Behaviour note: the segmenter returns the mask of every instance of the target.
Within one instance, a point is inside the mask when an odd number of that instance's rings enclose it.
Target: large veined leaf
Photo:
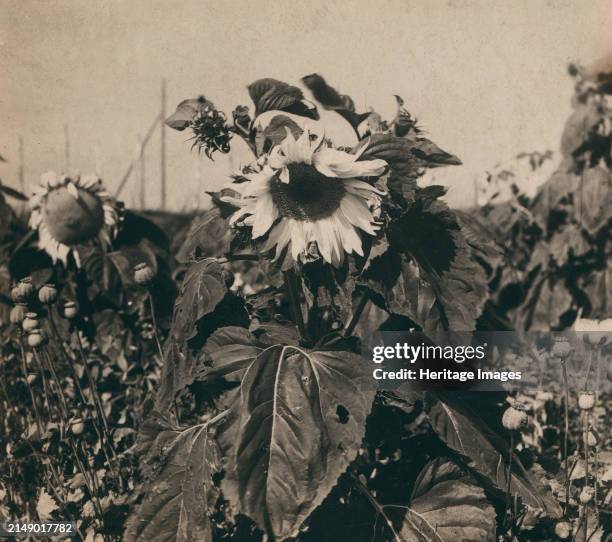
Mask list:
[[[507,481],[507,446],[504,440],[498,435],[458,397],[448,394],[430,395],[427,402],[427,409],[432,428],[447,445],[464,457],[469,467],[492,487],[504,492]],[[554,499],[523,467],[517,459],[512,466],[511,494],[520,496],[524,503],[554,517],[559,517],[561,513],[560,507]]]
[[[178,261],[185,263],[205,257],[218,257],[228,252],[232,237],[232,233],[228,224],[229,220],[222,215],[222,211],[217,207],[213,207],[194,219],[187,235],[185,241],[178,252],[176,257]]]
[[[300,115],[316,118],[314,113],[303,101],[303,94],[300,88],[288,84],[271,78],[264,78],[256,81],[248,87],[249,94],[256,108],[255,117],[267,111],[277,110],[291,112]]]
[[[456,464],[445,458],[439,458],[426,465],[416,481],[409,506],[405,508],[405,514],[398,535],[400,540],[407,540],[417,542],[493,542],[495,538],[495,511],[486,498],[483,490],[474,483]]]
[[[180,341],[189,340],[197,334],[197,322],[206,315],[212,312],[225,295],[227,291],[221,266],[213,259],[206,259],[191,265],[186,273],[175,304],[172,331],[173,337]]]
[[[252,518],[262,529],[280,541],[296,535],[300,525],[328,494],[340,475],[355,457],[365,431],[365,420],[370,410],[374,392],[368,385],[370,367],[365,360],[354,354],[346,352],[307,351],[296,347],[277,345],[264,350],[245,371],[239,392],[235,397],[227,420],[220,428],[219,442],[227,462],[222,491],[239,512]]]
[[[561,141],[561,151],[564,157],[570,156],[578,152],[581,148],[588,140],[589,136],[605,116],[598,110],[597,106],[593,104],[588,105],[579,105],[570,116],[566,122]]]
[[[446,331],[472,331],[487,299],[488,293],[488,284],[486,272],[473,256],[472,251],[464,236],[456,216],[445,203],[435,198],[427,197],[425,191],[418,191],[415,203],[399,218],[390,223],[388,234],[390,243],[397,251],[409,254],[419,265],[421,277],[432,287],[434,297],[429,296],[430,307],[419,307],[420,318],[418,322],[425,332]]]
[[[147,481],[144,500],[134,511],[127,524],[125,540],[129,542],[212,542],[212,531],[209,513],[218,497],[218,491],[213,484],[211,475],[221,467],[215,441],[211,437],[209,424],[202,424],[185,429],[177,428],[165,420],[157,413],[153,413],[152,417],[145,422],[139,443],[139,450],[143,455]]]
[[[612,217],[612,176],[609,170],[600,166],[592,168],[588,168],[581,174],[581,181],[574,198],[574,216],[576,221],[590,232],[594,233]]]
[[[370,112],[360,114],[356,113],[354,102],[350,96],[338,93],[334,88],[329,85],[321,75],[314,73],[302,78],[302,82],[308,87],[313,94],[314,98],[326,109],[335,110],[351,124],[355,129],[365,120],[370,116]]]
[[[444,151],[428,139],[399,137],[389,134],[375,134],[361,144],[356,150],[360,150],[363,145],[368,145],[359,159],[383,159],[389,164],[390,170],[388,181],[389,188],[403,195],[407,202],[412,202],[416,188],[416,180],[422,173],[423,168],[429,168],[447,165],[460,165],[461,161],[455,156]]]
[[[197,377],[198,380],[205,380],[216,377],[224,377],[242,372],[258,356],[262,349],[258,342],[247,329],[236,326],[226,326],[218,329],[207,340],[203,350],[203,357],[207,365],[201,368]]]
[[[608,265],[605,269],[591,273],[583,279],[583,287],[584,291],[588,297],[591,306],[588,314],[589,318],[600,320],[612,318],[612,268]]]

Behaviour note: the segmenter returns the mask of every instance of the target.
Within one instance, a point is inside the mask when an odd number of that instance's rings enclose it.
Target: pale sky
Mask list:
[[[26,187],[36,184],[42,171],[64,169],[64,124],[70,133],[70,166],[86,173],[99,168],[112,192],[135,155],[138,135],[144,133],[160,108],[160,79],[168,80],[168,115],[180,100],[204,94],[230,115],[235,104],[251,105],[245,87],[259,77],[273,77],[291,82],[316,71],[343,93],[353,95],[359,109],[372,106],[391,118],[394,112],[393,94],[400,94],[434,141],[463,160],[464,166],[440,170],[437,180],[450,186],[449,201],[457,205],[471,202],[473,175],[522,151],[557,149],[563,124],[569,112],[572,83],[565,70],[569,60],[588,62],[612,50],[612,1],[608,0],[452,0],[252,1],[167,0],[0,0],[0,154],[10,161],[0,165],[0,176],[5,183],[18,186],[18,136],[24,137]],[[204,192],[224,186],[231,162],[222,156],[213,165],[190,152],[185,133],[167,130],[169,202],[174,210],[206,203]],[[159,133],[147,148],[147,205],[154,207],[159,204]],[[136,204],[137,176],[133,177],[122,195],[128,205]]]

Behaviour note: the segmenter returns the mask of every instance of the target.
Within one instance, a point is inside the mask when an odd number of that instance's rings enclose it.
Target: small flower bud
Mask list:
[[[33,296],[35,292],[35,288],[32,282],[32,277],[25,277],[20,280],[17,286],[18,290],[18,294],[20,297],[20,301],[24,301],[27,300]]]
[[[40,329],[34,329],[28,333],[27,338],[28,345],[34,348],[40,347],[44,345],[46,341],[46,337],[45,337]]]
[[[552,353],[556,356],[561,358],[565,358],[571,353],[572,347],[565,337],[561,337],[556,339],[553,348]]]
[[[49,305],[53,304],[57,298],[57,290],[54,284],[45,284],[39,289],[38,296],[39,300],[42,304]]]
[[[28,312],[27,306],[22,303],[18,303],[11,309],[10,316],[10,322],[14,325],[21,325],[26,316]]]
[[[150,283],[153,279],[155,277],[155,273],[148,264],[143,262],[138,264],[134,268],[134,279],[137,284],[142,285],[146,285]]]
[[[39,328],[40,324],[39,319],[37,314],[33,312],[27,312],[22,322],[22,327],[25,332],[28,332]]]
[[[593,409],[595,405],[595,393],[591,391],[580,392],[578,402],[580,409],[587,411]]]
[[[72,301],[67,301],[64,305],[64,316],[66,319],[71,320],[75,318],[78,314],[78,306],[76,302]]]
[[[594,491],[592,487],[587,486],[583,488],[579,496],[579,500],[581,504],[585,505],[590,503],[593,499],[594,495]]]
[[[594,447],[598,445],[599,439],[597,433],[593,430],[589,430],[586,436],[586,441],[589,447]]]
[[[517,408],[514,406],[510,406],[504,413],[502,419],[502,426],[509,430],[519,430],[527,425],[528,419],[526,412]]]
[[[563,521],[556,524],[555,529],[555,534],[559,539],[564,540],[568,539],[571,534],[571,525],[567,522]]]

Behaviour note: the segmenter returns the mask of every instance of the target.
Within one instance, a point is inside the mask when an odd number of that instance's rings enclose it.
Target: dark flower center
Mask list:
[[[345,193],[343,182],[339,179],[326,177],[313,167],[303,163],[295,163],[287,165],[290,179],[289,183],[284,183],[277,179],[272,180],[271,191],[273,200],[281,216],[304,221],[313,221],[330,216],[337,210]]]

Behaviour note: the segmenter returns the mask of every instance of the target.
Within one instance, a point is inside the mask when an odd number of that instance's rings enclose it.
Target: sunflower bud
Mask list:
[[[45,284],[39,289],[38,296],[39,300],[42,304],[49,305],[53,304],[57,299],[57,290],[54,284]]]
[[[251,120],[248,107],[239,105],[234,110],[232,113],[233,119],[235,124],[246,130],[248,130]]]
[[[502,424],[506,429],[511,430],[519,430],[527,425],[528,419],[526,412],[517,408],[514,406],[510,406],[504,413],[502,419]]]
[[[578,403],[581,410],[589,411],[593,409],[595,405],[595,393],[591,391],[580,392],[579,396]]]
[[[22,327],[25,332],[29,332],[33,330],[38,329],[40,325],[39,319],[37,314],[33,312],[27,312],[22,322]]]
[[[72,301],[67,301],[64,305],[64,316],[66,319],[71,320],[75,318],[78,314],[78,306],[76,302]]]
[[[37,348],[42,346],[46,343],[46,338],[43,333],[40,329],[34,329],[28,333],[27,337],[27,341],[29,345],[33,348]]]
[[[555,529],[555,534],[559,539],[564,540],[569,539],[571,532],[571,525],[567,522],[563,521],[556,524]]]
[[[21,325],[26,316],[28,312],[27,306],[23,303],[18,303],[11,309],[10,316],[10,322],[14,325]]]
[[[16,287],[17,289],[17,294],[19,298],[18,301],[25,301],[32,297],[35,292],[35,288],[32,282],[32,277],[26,277],[21,279]]]
[[[592,487],[586,487],[583,488],[579,496],[579,500],[581,504],[586,505],[590,503],[593,500],[594,496],[594,491]]]
[[[562,358],[566,358],[572,352],[572,348],[568,340],[564,337],[556,338],[553,348],[552,353],[556,356]]]
[[[137,264],[134,268],[134,279],[137,284],[142,285],[146,285],[150,283],[155,277],[155,273],[151,267],[145,262]]]

